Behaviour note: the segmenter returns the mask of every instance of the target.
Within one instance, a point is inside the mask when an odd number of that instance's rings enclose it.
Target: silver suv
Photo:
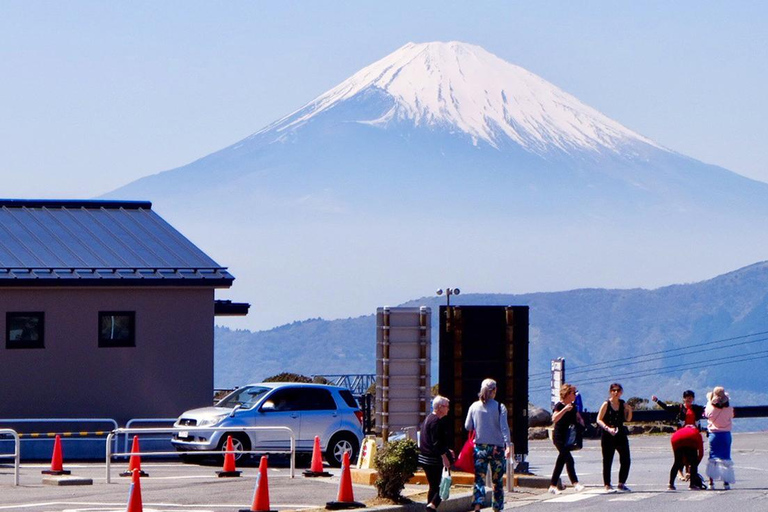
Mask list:
[[[218,402],[215,406],[190,410],[183,413],[173,425],[178,428],[195,427],[287,426],[293,430],[296,440],[296,453],[312,453],[315,436],[319,436],[321,447],[329,464],[335,467],[340,467],[344,451],[349,451],[351,460],[355,460],[363,437],[362,426],[363,415],[350,391],[344,388],[315,384],[270,382],[251,384],[237,389]],[[286,433],[277,431],[228,432],[222,431],[182,431],[174,435],[171,442],[179,451],[206,450],[224,450],[228,434],[232,436],[235,450],[273,451],[290,450],[290,440]]]

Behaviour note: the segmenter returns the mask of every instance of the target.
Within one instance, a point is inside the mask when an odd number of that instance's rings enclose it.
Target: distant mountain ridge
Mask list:
[[[701,398],[713,385],[722,385],[731,390],[737,403],[768,403],[768,374],[764,371],[768,348],[768,262],[762,262],[699,283],[674,285],[651,290],[638,289],[622,290],[589,289],[519,295],[463,294],[452,299],[461,305],[518,304],[530,306],[530,349],[531,399],[542,406],[548,402],[549,363],[552,358],[565,357],[567,375],[582,391],[589,407],[594,410],[610,382],[617,380],[623,383],[628,395],[648,398],[652,394],[677,400],[683,389],[694,389]],[[282,371],[310,374],[375,373],[375,316],[370,316],[330,321],[312,319],[261,332],[233,331],[218,326],[216,330],[215,385],[223,387],[254,381]],[[433,310],[433,369],[436,362],[438,308],[445,300],[436,296],[407,302],[405,306],[427,305]],[[654,354],[642,365],[620,366],[643,354]],[[611,362],[603,367],[595,363]]]

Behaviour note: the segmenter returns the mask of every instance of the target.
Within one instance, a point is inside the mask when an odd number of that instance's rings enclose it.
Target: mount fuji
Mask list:
[[[253,302],[252,325],[262,328],[312,316],[339,317],[371,313],[376,306],[402,302],[447,285],[485,293],[548,291],[588,286],[645,287],[696,280],[764,259],[768,245],[762,232],[768,216],[768,185],[682,155],[622,126],[549,82],[474,45],[450,42],[406,45],[360,71],[306,105],[239,142],[182,167],[143,178],[105,195],[110,198],[151,199],[157,209],[237,276],[234,298]]]

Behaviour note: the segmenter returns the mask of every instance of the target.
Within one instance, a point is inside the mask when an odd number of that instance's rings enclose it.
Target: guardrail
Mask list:
[[[215,450],[196,450],[164,452],[139,452],[135,455],[170,455],[193,454],[201,455],[212,454],[220,455],[230,453],[254,454],[259,453],[290,453],[290,478],[295,478],[295,434],[291,428],[282,426],[274,426],[272,427],[191,427],[169,428],[117,428],[108,435],[106,441],[106,482],[111,484],[111,467],[112,457],[130,457],[131,452],[119,453],[113,453],[111,449],[112,441],[115,436],[134,434],[160,433],[199,432],[211,432],[215,431],[238,432],[265,431],[287,431],[290,438],[290,451],[280,450],[253,450],[232,452]]]
[[[129,429],[133,427],[133,425],[140,423],[144,424],[149,423],[167,423],[174,424],[177,418],[137,418],[129,420],[124,427]],[[124,451],[129,451],[129,446],[130,440],[128,435],[125,435],[124,446]],[[150,438],[147,440],[156,441],[166,441],[170,442],[170,440],[166,438]]]
[[[637,410],[633,411],[632,423],[643,422],[662,422],[666,421],[672,424],[676,423],[674,419],[676,415],[676,409],[675,412],[656,409],[650,410]],[[768,416],[768,406],[734,406],[734,416],[737,418],[751,418],[764,417]],[[586,412],[581,414],[587,423],[595,423],[597,418],[597,412]],[[705,418],[701,422],[706,423]]]
[[[106,430],[77,431],[34,432],[26,433],[18,433],[19,438],[25,441],[49,441],[57,435],[72,441],[89,442],[94,442],[100,440],[97,438],[107,436],[111,429],[119,428],[117,422],[111,418],[15,418],[13,419],[0,419],[0,426],[5,426],[9,424],[61,424],[74,423],[78,426],[85,424],[107,424],[108,426]],[[117,449],[117,443],[114,448]]]
[[[0,429],[0,435],[11,435],[14,439],[14,454],[0,454],[0,458],[14,458],[14,487],[19,485],[20,452],[20,439],[18,434],[15,430],[11,429]]]

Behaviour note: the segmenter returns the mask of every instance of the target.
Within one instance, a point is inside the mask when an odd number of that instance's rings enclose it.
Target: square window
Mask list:
[[[119,312],[99,312],[99,321],[98,325],[99,333],[99,347],[135,347],[135,312],[129,311],[130,312],[123,311]]]
[[[39,348],[44,348],[44,312],[6,312],[6,348],[10,349]]]

